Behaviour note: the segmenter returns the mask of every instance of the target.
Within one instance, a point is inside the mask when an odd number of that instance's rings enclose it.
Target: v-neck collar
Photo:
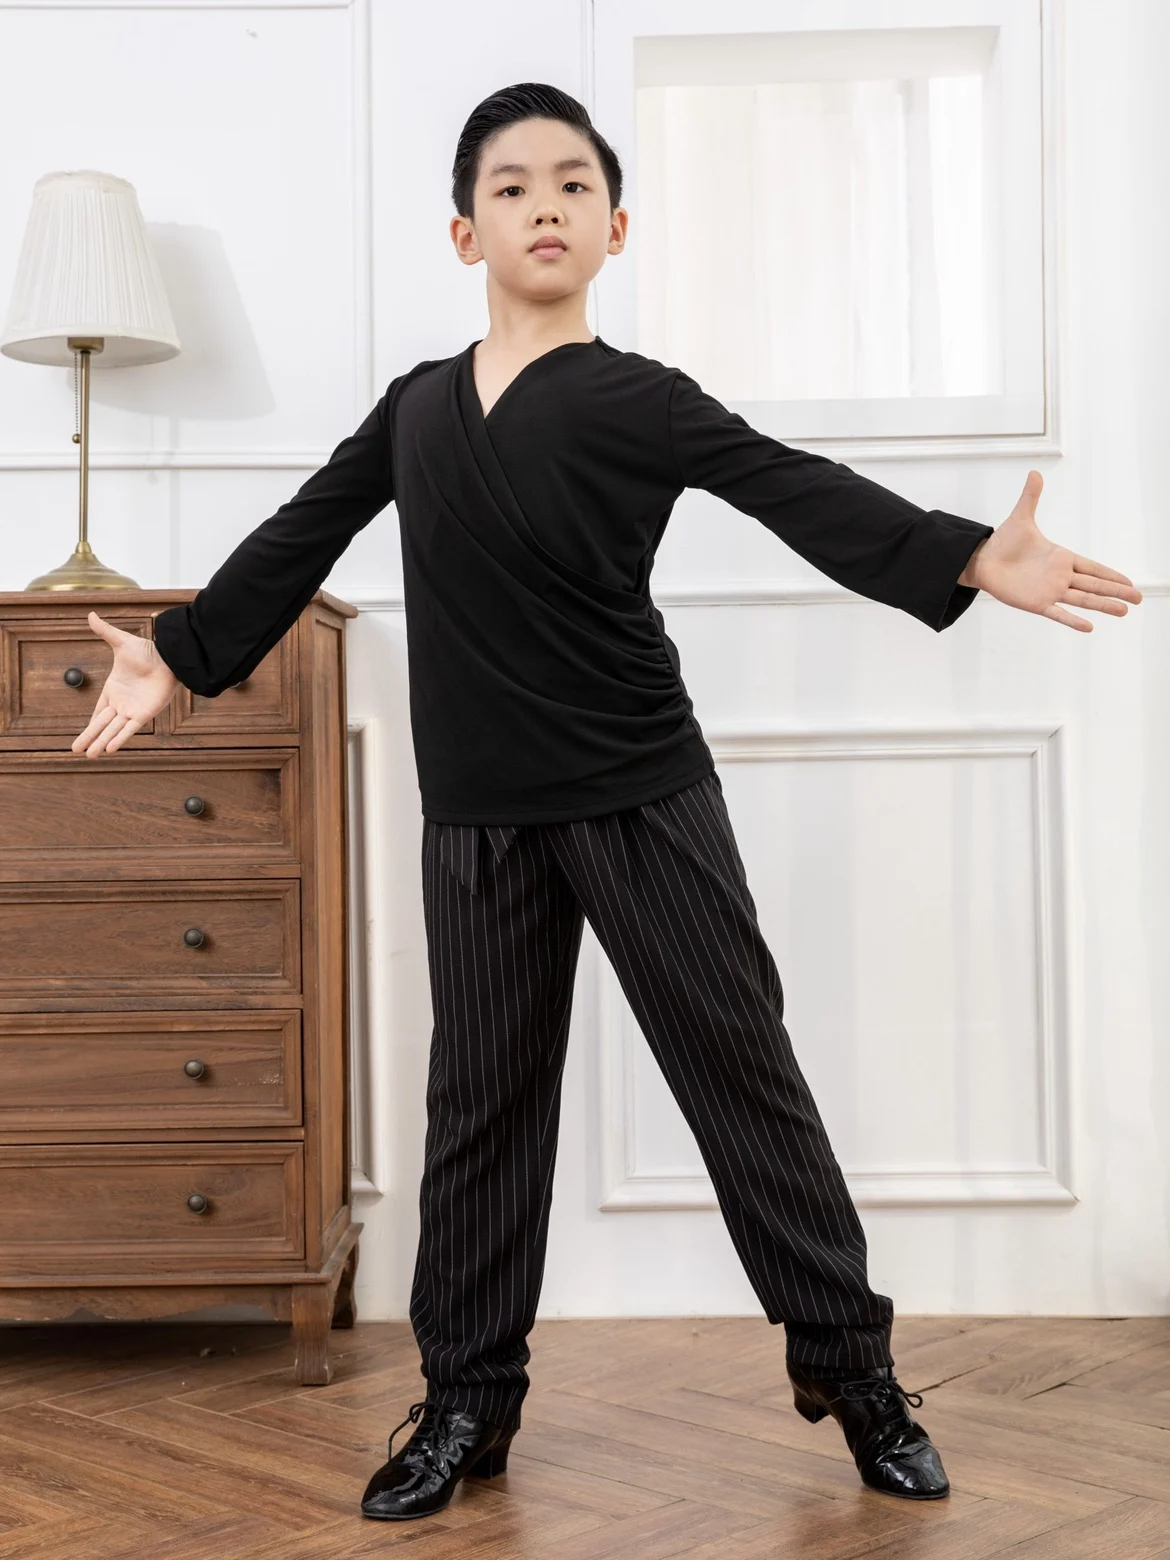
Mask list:
[[[572,341],[560,343],[529,361],[516,373],[496,398],[488,410],[484,413],[474,374],[474,353],[482,338],[477,338],[463,352],[463,365],[473,409],[478,412],[481,425],[487,428],[500,405],[511,393],[519,381],[531,376],[532,371],[569,348],[592,347],[598,344],[602,338],[596,334],[590,341]]]

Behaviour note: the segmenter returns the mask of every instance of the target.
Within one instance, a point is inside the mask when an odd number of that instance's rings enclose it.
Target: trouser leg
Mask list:
[[[420,1201],[420,1235],[409,1310],[430,1398],[504,1426],[516,1420],[529,1383],[527,1336],[534,1322],[544,1268],[552,1180],[557,1148],[561,1087],[583,913],[538,829],[521,829],[500,861],[485,851],[478,888],[470,889],[439,859],[439,825],[423,820],[423,897],[434,1021],[426,1097],[427,1123]]]
[[[710,775],[672,795],[600,818],[546,827],[551,841],[624,990],[635,1017],[697,1142],[733,1242],[770,1323],[785,1323],[787,1361],[810,1374],[889,1365],[893,1302],[868,1286],[866,1237],[783,1021],[783,990],[775,963],[761,932],[717,776]]]

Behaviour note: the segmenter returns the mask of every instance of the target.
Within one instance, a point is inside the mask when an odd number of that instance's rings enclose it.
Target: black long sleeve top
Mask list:
[[[424,361],[392,381],[372,411],[292,497],[241,541],[191,603],[165,610],[155,619],[155,644],[180,681],[196,693],[214,697],[247,675],[295,622],[357,532],[395,500],[403,557],[410,719],[424,817],[454,824],[516,824],[569,820],[637,805],[685,786],[714,767],[681,675],[679,657],[648,590],[655,553],[676,500],[686,487],[705,488],[761,522],[825,575],[856,593],[907,612],[937,632],[956,621],[978,592],[955,581],[992,526],[913,503],[829,458],[788,446],[753,428],[678,369],[597,338],[556,346],[522,368],[484,416],[472,373],[473,344],[451,358]]]

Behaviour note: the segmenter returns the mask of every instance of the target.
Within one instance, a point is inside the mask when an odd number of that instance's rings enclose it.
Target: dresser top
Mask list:
[[[153,590],[139,589],[131,590],[92,589],[88,590],[31,590],[0,592],[0,611],[12,607],[45,607],[71,603],[83,603],[95,609],[105,606],[142,606],[148,603],[166,606],[190,602],[198,592],[197,588],[161,588]],[[320,588],[310,600],[322,604],[345,617],[357,617],[358,608]]]

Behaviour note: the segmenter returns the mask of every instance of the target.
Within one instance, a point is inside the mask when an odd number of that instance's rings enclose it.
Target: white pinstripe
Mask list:
[[[428,1076],[425,1162],[420,1194],[420,1236],[409,1307],[430,1396],[503,1425],[516,1422],[528,1385],[529,1344],[543,1278],[562,1082],[576,965],[585,918],[595,930],[707,1165],[731,1238],[770,1324],[785,1323],[788,1362],[808,1373],[889,1365],[893,1302],[868,1286],[866,1237],[783,1023],[783,986],[763,934],[715,772],[679,791],[635,808],[572,822],[485,828],[424,821],[422,873],[434,1020]]]

